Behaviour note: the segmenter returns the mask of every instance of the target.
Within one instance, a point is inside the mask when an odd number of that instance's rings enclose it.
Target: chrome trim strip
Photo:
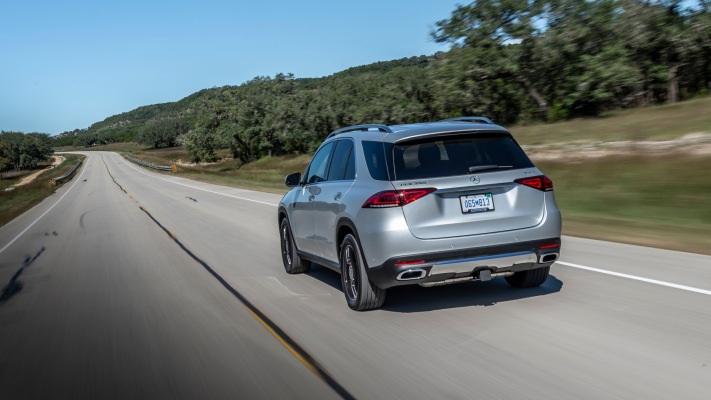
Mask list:
[[[472,275],[467,277],[457,278],[447,279],[443,281],[427,282],[420,283],[419,285],[423,287],[430,287],[447,285],[455,283],[459,283],[461,282],[474,280],[473,279]]]
[[[481,267],[502,268],[509,268],[516,264],[536,263],[537,259],[536,254],[528,251],[472,258],[463,259],[442,261],[435,263],[430,271],[430,276],[442,274],[473,272],[477,268]]]
[[[429,282],[425,282],[419,283],[420,286],[425,287],[430,287],[447,285],[457,283],[474,280],[474,276],[467,276],[467,277],[447,279],[442,281]],[[515,273],[511,272],[503,272],[499,273],[493,273],[491,276],[492,279],[495,278],[512,276]]]
[[[493,184],[473,185],[471,186],[457,187],[445,189],[438,189],[434,194],[454,194],[474,192],[478,192],[483,191],[483,192],[490,191],[494,189],[501,189],[505,190],[510,189],[514,187],[514,183],[495,183]]]

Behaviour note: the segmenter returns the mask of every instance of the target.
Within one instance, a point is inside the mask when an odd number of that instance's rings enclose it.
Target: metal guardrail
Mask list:
[[[82,160],[81,160],[77,162],[77,163],[66,175],[59,177],[51,179],[50,178],[50,183],[54,185],[61,183],[66,180],[66,181],[70,180],[73,177],[77,170],[81,165],[82,164]]]
[[[147,167],[153,169],[165,171],[169,171],[176,172],[176,167],[175,165],[167,166],[160,166],[138,159],[131,157],[125,156],[123,157],[130,161],[139,165]]]

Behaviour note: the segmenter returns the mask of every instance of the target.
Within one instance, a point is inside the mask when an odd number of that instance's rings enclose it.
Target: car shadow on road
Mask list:
[[[340,291],[342,290],[341,282],[339,273],[332,270],[326,267],[313,263],[307,275],[324,283]]]
[[[540,287],[522,289],[511,287],[502,277],[486,282],[469,282],[428,288],[417,285],[400,286],[388,289],[387,295],[383,310],[406,313],[429,311],[443,309],[477,306],[493,306],[499,303],[552,294],[562,290],[563,282],[550,274],[548,278]]]
[[[502,277],[486,282],[469,282],[428,288],[417,285],[411,285],[395,287],[388,289],[386,299],[381,310],[405,313],[422,312],[443,309],[477,306],[493,306],[499,303],[533,297],[548,295],[559,292],[563,286],[563,282],[553,275],[549,275],[548,279],[539,287],[523,289],[511,287]],[[338,273],[314,263],[307,275],[328,285],[337,290],[342,291],[340,277]]]

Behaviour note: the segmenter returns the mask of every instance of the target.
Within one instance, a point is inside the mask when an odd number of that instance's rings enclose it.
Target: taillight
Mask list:
[[[377,193],[372,196],[363,204],[362,208],[376,208],[399,207],[409,204],[433,192],[438,189],[432,188],[424,188],[420,189],[416,189],[392,190],[384,191]]]
[[[517,179],[515,182],[538,190],[545,191],[553,191],[553,184],[550,178],[546,176],[542,175],[543,176],[538,176],[534,177]]]

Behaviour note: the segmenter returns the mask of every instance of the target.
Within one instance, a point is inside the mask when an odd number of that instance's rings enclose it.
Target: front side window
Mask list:
[[[335,142],[331,142],[320,148],[313,158],[307,172],[306,183],[309,184],[321,182],[327,180],[327,176],[331,153]]]

